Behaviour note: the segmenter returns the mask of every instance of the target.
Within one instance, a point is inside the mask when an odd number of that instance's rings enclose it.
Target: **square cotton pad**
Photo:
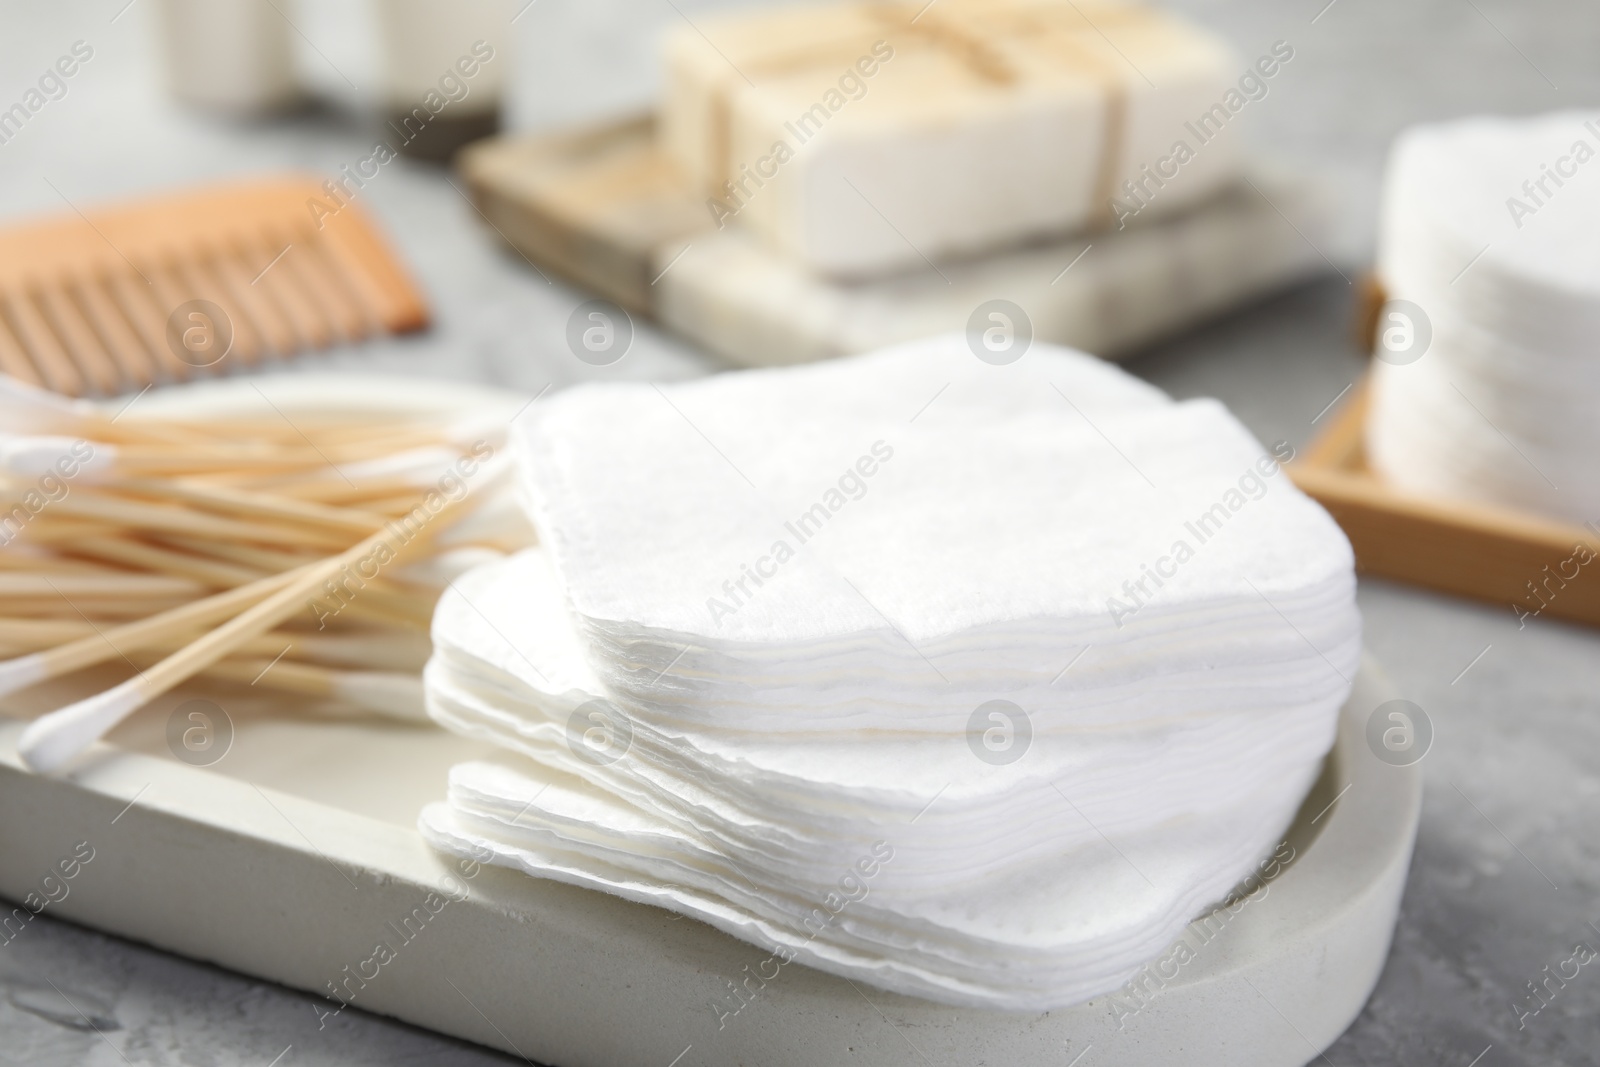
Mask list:
[[[463,579],[440,604],[427,680],[431,714],[450,728],[497,742],[533,760],[458,767],[447,802],[424,813],[423,830],[443,849],[487,848],[506,865],[678,909],[821,969],[946,1002],[1032,1009],[1066,1004],[1115,987],[1276,844],[1328,749],[1360,648],[1349,547],[1330,519],[1277,472],[1277,461],[1214,401],[1179,403],[1092,358],[1040,346],[1009,368],[980,364],[957,337],[814,367],[727,375],[686,385],[581,387],[536,407],[522,435],[518,461],[542,547]]]

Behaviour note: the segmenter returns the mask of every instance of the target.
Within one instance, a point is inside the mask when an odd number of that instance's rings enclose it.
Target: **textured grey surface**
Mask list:
[[[1418,850],[1389,966],[1368,1008],[1323,1062],[1335,1064],[1594,1064],[1600,1029],[1600,968],[1587,966],[1534,1001],[1526,983],[1545,980],[1583,942],[1600,949],[1600,839],[1592,829],[1600,812],[1600,633],[1538,619],[1520,631],[1509,608],[1474,605],[1372,580],[1361,583],[1369,646],[1436,726]],[[1369,253],[1380,172],[1388,139],[1407,123],[1481,111],[1521,113],[1593,103],[1600,94],[1600,8],[1551,0],[1415,0],[1402,4],[1362,0],[1183,0],[1176,5],[1220,29],[1249,57],[1284,38],[1297,56],[1244,118],[1258,146],[1326,175],[1339,193],[1346,224],[1327,256],[1350,277]],[[314,999],[44,918],[0,950],[0,1062],[23,1064],[489,1064],[506,1058],[354,1011],[318,1031]],[[93,44],[95,59],[0,152],[0,217],[266,169],[299,168],[328,172],[367,153],[375,124],[348,110],[252,126],[230,126],[174,110],[161,95],[152,50],[152,0],[92,2],[0,3],[0,107],[8,106],[77,38]],[[437,170],[392,163],[362,194],[419,274],[439,314],[432,334],[307,361],[305,365],[482,379],[533,392],[588,376],[680,378],[716,368],[686,347],[643,327],[628,358],[602,372],[576,362],[564,348],[564,321],[583,296],[544,280],[498,248]],[[1351,287],[1332,269],[1327,279],[1151,351],[1128,367],[1180,396],[1218,395],[1264,438],[1304,444],[1316,430],[1313,420],[1361,369],[1347,336]],[[536,0],[515,25],[524,58],[511,113],[528,126],[622,109],[651,94],[648,34],[679,17],[668,0]],[[344,84],[359,102],[371,59],[352,35],[361,15],[355,0],[324,0],[313,15],[296,16],[317,46],[304,57],[319,84]],[[15,1006],[54,984],[86,1011],[97,1001],[119,1026],[99,1035]],[[678,2],[689,13],[714,5]]]

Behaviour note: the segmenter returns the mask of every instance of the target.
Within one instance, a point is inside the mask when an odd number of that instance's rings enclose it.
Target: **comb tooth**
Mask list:
[[[185,380],[194,377],[199,368],[178,356],[170,339],[175,332],[181,336],[182,325],[171,322],[173,314],[191,297],[181,282],[168,271],[163,261],[146,260],[141,266],[141,271],[151,282],[145,293],[153,304],[159,317],[162,344],[156,354],[161,367],[168,375],[177,380]]]
[[[107,287],[117,305],[140,338],[150,359],[145,383],[156,380],[174,360],[167,348],[164,317],[157,303],[153,284],[136,274],[118,270],[106,276]]]
[[[284,244],[271,244],[270,239],[260,240],[241,238],[242,255],[246,263],[261,264],[255,277],[257,287],[265,286],[300,341],[300,346],[323,348],[330,344],[331,336],[327,324],[303,296],[288,271],[283,270],[284,262],[296,254],[291,245],[286,249]]]
[[[25,348],[31,355],[50,389],[71,396],[80,396],[85,390],[84,379],[41,314],[32,293],[12,291],[5,295],[6,310]]]
[[[268,293],[258,286],[251,284],[251,277],[236,254],[225,248],[209,249],[206,254],[214,274],[223,280],[228,289],[243,307],[261,335],[266,350],[279,356],[289,355],[296,346],[295,337],[280,309],[273,304]]]
[[[37,294],[39,304],[49,325],[53,327],[80,371],[100,395],[111,395],[117,392],[120,384],[120,375],[111,357],[81,311],[70,297],[66,287],[73,283],[65,278],[53,283],[43,283]]]
[[[357,252],[351,249],[341,237],[342,231],[322,231],[317,237],[315,243],[319,253],[329,265],[329,269],[339,277],[353,294],[364,315],[373,326],[374,332],[398,328],[406,315],[395,296],[378,283],[369,267]]]
[[[101,276],[80,279],[75,295],[86,317],[103,341],[108,352],[120,371],[123,386],[136,388],[153,381],[155,366],[145,343],[110,296],[108,279]]]
[[[34,364],[23,348],[18,338],[14,336],[12,329],[4,314],[0,312],[0,371],[27,384],[43,387],[45,383]],[[0,294],[0,305],[5,304],[4,296]]]
[[[290,356],[307,345],[307,337],[295,316],[294,309],[283,297],[272,275],[280,261],[273,258],[277,254],[253,243],[244,235],[232,235],[226,242],[222,254],[232,264],[262,310],[261,323],[272,339],[274,354],[281,358]]]
[[[308,280],[311,289],[345,340],[353,342],[365,337],[372,329],[364,309],[337,275],[321,251],[322,242],[309,233],[300,236],[297,266]]]
[[[224,372],[226,359],[235,358],[246,366],[253,366],[259,361],[262,345],[259,333],[250,319],[217,279],[196,257],[193,249],[173,258],[168,266],[184,285],[185,290],[220,307],[227,317],[232,336],[230,347],[217,362],[206,369],[213,373]]]
[[[322,325],[326,336],[325,344],[337,344],[349,339],[337,315],[332,312],[331,303],[309,263],[309,250],[299,233],[281,231],[274,227],[269,229],[271,244],[286,243],[293,249],[277,267],[286,282],[293,287],[304,302],[310,314],[314,315]]]

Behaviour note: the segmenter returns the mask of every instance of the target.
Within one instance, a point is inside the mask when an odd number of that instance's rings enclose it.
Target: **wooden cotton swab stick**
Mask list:
[[[285,653],[285,663],[294,660],[350,669],[395,672],[420,672],[429,657],[432,645],[424,635],[409,631],[342,634],[273,632],[250,639],[236,649],[237,656],[274,658]],[[97,634],[95,624],[81,619],[43,620],[0,617],[0,647],[15,654],[41,651]],[[167,637],[144,646],[151,651],[172,652],[186,646],[199,636],[198,630]]]
[[[405,497],[407,509],[415,503],[416,486],[413,479],[391,477],[359,479],[349,482],[339,479],[296,482],[275,477],[268,479],[253,479],[235,484],[269,492],[280,497],[314,501],[336,506],[352,507],[361,502],[372,500],[391,500],[398,497]]]
[[[290,552],[283,549],[225,541],[215,541],[173,533],[163,532],[156,535],[161,543],[180,550],[226,561],[265,573],[279,572],[317,561],[322,555],[308,555],[301,551]]]
[[[168,498],[199,506],[218,513],[318,526],[345,531],[364,536],[381,526],[387,515],[220,486],[197,485],[184,481],[125,480],[118,484],[117,491],[149,497]]]
[[[53,620],[0,618],[0,646],[10,649],[30,652],[46,649],[87,636],[94,633],[94,624],[81,619],[71,620]]]
[[[367,582],[358,601],[347,602],[345,606],[364,619],[389,622],[401,621],[428,626],[436,596],[419,594],[407,589],[405,584],[410,568],[395,568],[392,573]],[[190,551],[242,564],[264,574],[291,569],[309,562],[303,557],[256,546],[206,541],[194,538],[169,537],[164,539]]]
[[[175,551],[145,542],[120,538],[88,538],[74,541],[68,548],[75,553],[100,558],[191,581],[190,593],[203,591],[191,583],[222,589],[243,586],[275,573],[291,570],[320,558],[197,539],[183,539],[189,552]],[[431,621],[434,598],[406,590],[384,576],[364,585],[359,599],[343,604],[357,619],[426,630]],[[86,573],[122,578],[124,573],[95,569]],[[217,561],[213,555],[229,560],[245,560],[244,565]],[[6,574],[0,570],[0,594],[5,590]],[[68,593],[58,582],[55,592]],[[41,596],[47,589],[41,582],[38,591]],[[68,604],[82,604],[82,600],[72,599]],[[405,569],[396,569],[396,578],[403,574]]]
[[[0,424],[12,431],[41,434],[72,434],[112,441],[156,440],[171,443],[193,442],[193,435],[158,424],[133,425],[131,421],[122,423],[89,401],[69,399],[0,373]]]
[[[201,594],[206,587],[189,579],[154,575],[133,574],[102,571],[98,573],[62,574],[0,572],[0,602],[13,598],[33,598],[57,595],[70,601],[75,596],[91,598],[121,598],[177,597]]]
[[[253,569],[164,548],[145,541],[119,537],[103,537],[77,540],[64,547],[76,555],[138,568],[150,572],[189,578],[218,589],[234,588],[287,568],[275,568],[269,571]]]
[[[417,674],[384,670],[350,669],[271,658],[228,657],[198,673],[200,677],[285,693],[292,693],[335,701],[385,718],[412,723],[425,723],[431,721],[426,713],[422,681]],[[140,666],[155,662],[149,655],[135,655],[132,660]]]
[[[95,570],[94,564],[85,561],[34,552],[10,551],[0,551],[0,570],[9,571],[24,571],[29,573],[66,574],[80,574]]]
[[[0,696],[55,677],[147,647],[172,632],[185,632],[233,615],[259,602],[295,580],[302,572],[296,571],[272,576],[252,584],[189,603],[133,622],[101,630],[65,645],[0,663]]]
[[[319,470],[328,471],[330,463],[355,465],[381,461],[395,452],[385,449],[383,441],[371,441],[319,448],[240,443],[236,440],[182,444],[114,443],[55,435],[20,436],[0,433],[0,470],[22,478],[37,478],[68,458],[76,458],[83,467],[73,475],[99,484],[120,477],[173,476],[210,473],[272,475],[302,475]],[[359,478],[361,468],[357,465],[351,473]],[[443,447],[426,443],[421,448]]]
[[[36,478],[66,461],[76,460],[78,468],[71,477],[103,482],[119,475],[249,469],[267,473],[326,465],[326,460],[308,450],[289,452],[275,448],[227,443],[111,443],[95,438],[76,438],[59,435],[24,435],[0,434],[0,470],[20,478]]]
[[[283,581],[269,596],[178,652],[122,684],[48,714],[29,725],[18,741],[18,753],[32,769],[44,773],[55,771],[140,706],[229,655],[240,643],[273,628],[299,608],[324,580],[347,566],[383,553],[391,563],[424,546],[429,539],[419,534],[406,542],[386,527],[341,553],[296,571],[264,581]],[[453,501],[445,499],[430,519],[437,522],[467,499],[465,495]],[[237,592],[258,588],[261,582]]]
[[[300,525],[270,525],[229,519],[188,508],[157,504],[121,497],[108,493],[80,489],[51,504],[51,512],[73,517],[96,519],[106,523],[135,529],[167,531],[225,539],[301,545],[324,550],[337,550],[349,546],[349,537],[325,529]]]
[[[175,609],[195,601],[188,597],[100,598],[78,598],[68,601],[52,593],[49,597],[15,598],[3,601],[3,609],[13,616],[47,619],[80,619],[86,616],[102,620],[138,619]],[[5,664],[0,664],[1,673]]]
[[[421,679],[417,675],[392,672],[339,670],[282,660],[274,663],[270,660],[226,659],[206,669],[207,676],[253,685],[337,700],[386,717],[411,722],[428,722]]]

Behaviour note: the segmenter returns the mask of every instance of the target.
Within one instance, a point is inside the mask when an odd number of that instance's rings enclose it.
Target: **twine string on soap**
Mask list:
[[[1120,5],[1070,4],[1082,27],[1068,29],[1053,19],[1064,10],[1060,4],[1001,4],[994,8],[947,12],[921,4],[867,3],[859,9],[864,20],[891,34],[905,34],[914,42],[948,54],[980,81],[996,86],[1014,85],[1024,76],[1007,50],[992,43],[993,38],[1043,41],[1066,50],[1064,64],[1095,82],[1104,97],[1103,126],[1092,191],[1094,227],[1105,227],[1116,217],[1111,205],[1121,167],[1128,108],[1129,60],[1108,58],[1090,39],[1104,38],[1107,28],[1148,25],[1155,16],[1145,9]],[[867,25],[853,30],[841,29],[837,36],[797,46],[783,41],[773,42],[759,52],[728,59],[739,79],[724,77],[711,87],[708,105],[711,196],[720,195],[724,184],[737,179],[732,153],[732,98],[741,88],[738,80],[780,76],[824,67],[831,62],[852,66],[870,46]],[[1081,8],[1091,6],[1095,19]]]

